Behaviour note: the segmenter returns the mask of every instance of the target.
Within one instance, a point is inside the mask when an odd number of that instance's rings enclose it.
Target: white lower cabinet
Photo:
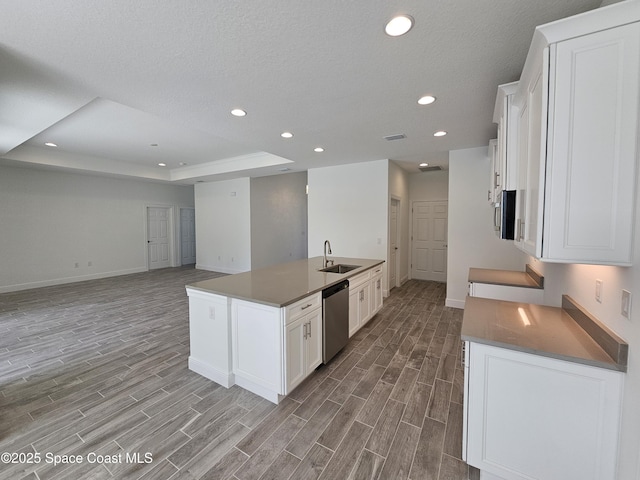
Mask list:
[[[285,325],[285,394],[289,393],[322,363],[322,309],[317,309]]]
[[[372,275],[371,287],[372,295],[372,316],[382,309],[383,303],[382,273],[380,266],[379,272],[381,273],[376,274],[376,270]]]
[[[369,271],[349,279],[349,336],[351,336],[361,328],[372,316],[371,301],[371,272]]]
[[[317,293],[284,308],[278,308],[236,299],[231,300],[233,367],[235,383],[275,403],[279,402],[281,396],[288,394],[322,362],[322,311],[321,294]]]
[[[467,463],[480,469],[482,478],[494,478],[510,480],[552,479],[573,480],[614,480],[616,476],[616,464],[619,433],[623,376],[620,372],[472,342],[466,342],[463,444],[463,455]]]
[[[544,289],[491,284],[474,282],[470,282],[468,292],[470,296],[484,298],[507,301],[536,304],[540,305],[544,303]]]

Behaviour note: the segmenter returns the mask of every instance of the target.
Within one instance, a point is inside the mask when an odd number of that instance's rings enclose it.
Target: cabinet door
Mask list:
[[[518,171],[516,201],[516,228],[514,242],[519,248],[523,249],[525,219],[526,205],[526,189],[527,179],[529,131],[529,110],[527,101],[518,108],[518,119],[517,126],[518,132],[517,136],[518,148]]]
[[[502,478],[511,480],[540,479],[586,480],[615,480],[623,373],[471,342],[469,348],[467,415],[467,463]]]
[[[368,282],[360,287],[359,300],[359,321],[361,326],[365,324],[371,317],[371,283]]]
[[[306,316],[305,321],[308,325],[307,330],[307,339],[305,344],[306,350],[306,375],[311,374],[322,362],[322,347],[323,343],[322,330],[322,309],[319,309]]]
[[[547,49],[542,61],[528,86],[528,135],[526,163],[525,204],[523,238],[522,248],[529,254],[540,258],[542,241],[542,220],[544,193],[544,166],[546,151],[547,106],[548,58]]]
[[[360,308],[359,310],[360,300],[359,302],[360,295],[359,290],[350,290],[349,297],[349,335],[350,337],[359,329],[360,325]]]
[[[561,42],[552,47],[552,63],[555,67],[555,80],[552,84],[551,93],[549,149],[547,159],[547,197],[545,219],[545,235],[543,256],[552,260],[630,265],[633,242],[634,208],[635,202],[634,195],[638,138],[638,100],[640,88],[640,22],[630,24]]]
[[[302,317],[285,326],[285,347],[286,369],[285,373],[286,383],[286,394],[290,393],[306,376],[305,342],[306,325],[307,320],[306,317]]]
[[[376,314],[379,310],[380,311],[383,305],[382,279],[382,276],[378,276],[373,278],[372,283],[373,299],[372,306],[372,314]]]
[[[500,175],[500,163],[498,148],[498,140],[492,138],[489,143],[490,171],[490,175],[488,193],[487,199],[490,204],[494,204],[497,200],[500,189],[499,181]]]

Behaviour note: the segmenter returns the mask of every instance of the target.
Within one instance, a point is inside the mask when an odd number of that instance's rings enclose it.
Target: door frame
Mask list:
[[[387,293],[389,294],[392,288],[401,286],[400,271],[400,261],[402,249],[401,240],[401,227],[402,221],[401,217],[402,205],[402,199],[395,195],[390,195],[388,217],[389,220],[388,225],[389,238],[388,245],[388,257],[390,260],[391,254],[391,207],[393,202],[397,202],[396,225],[396,237],[395,241],[397,249],[396,251],[395,272],[395,285],[390,285],[390,272],[387,272],[388,279],[387,280]]]
[[[449,212],[448,207],[449,205],[448,198],[443,199],[431,199],[425,200],[415,199],[411,201],[410,221],[409,230],[409,258],[409,278],[413,278],[412,273],[413,275],[413,265],[414,235],[413,229],[414,219],[413,217],[414,213],[414,207],[415,203],[431,202],[435,203],[440,202],[447,202],[447,226],[448,222]],[[449,262],[448,255],[448,248],[447,251],[447,266]]]
[[[182,210],[193,210],[195,215],[195,207],[186,207],[178,207],[177,213],[178,215],[178,219],[177,223],[178,227],[177,235],[178,243],[177,247],[178,257],[178,266],[182,266]],[[195,223],[194,225],[194,232],[195,230]]]
[[[146,271],[150,271],[148,240],[148,236],[149,208],[164,208],[168,210],[168,218],[169,222],[168,226],[169,248],[169,267],[175,267],[181,265],[176,260],[177,256],[176,251],[176,245],[180,243],[176,236],[176,208],[174,205],[160,204],[146,204],[144,207],[144,250]]]

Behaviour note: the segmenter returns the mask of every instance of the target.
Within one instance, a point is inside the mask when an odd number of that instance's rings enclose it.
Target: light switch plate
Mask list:
[[[602,287],[603,283],[601,279],[596,279],[595,294],[595,298],[597,302],[602,303]]]
[[[621,307],[621,315],[629,319],[630,318],[631,302],[631,292],[630,292],[626,290],[622,290]]]

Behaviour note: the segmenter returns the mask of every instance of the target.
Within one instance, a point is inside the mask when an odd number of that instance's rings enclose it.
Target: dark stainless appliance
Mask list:
[[[494,227],[498,236],[502,239],[506,239],[513,240],[515,231],[516,196],[516,190],[503,190],[499,202],[495,204],[494,221]]]
[[[345,280],[322,291],[323,305],[323,363],[327,363],[332,358],[347,344],[349,337],[349,280]]]

